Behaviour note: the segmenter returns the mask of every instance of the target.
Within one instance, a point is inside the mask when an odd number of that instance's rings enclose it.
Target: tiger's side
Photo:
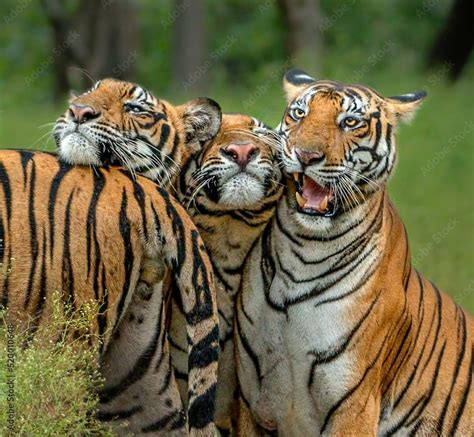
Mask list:
[[[133,176],[140,174],[156,182],[171,193],[176,193],[176,181],[182,167],[200,147],[200,142],[208,140],[216,134],[221,122],[221,113],[218,104],[207,98],[196,99],[179,106],[160,99],[144,88],[136,84],[109,79],[98,82],[87,92],[70,100],[68,109],[55,125],[54,134],[61,159],[71,164],[86,165],[106,168],[111,165],[120,165],[128,169]],[[146,269],[142,269],[132,300],[107,353],[105,369],[106,386],[111,388],[102,392],[101,401],[102,419],[107,420],[117,415],[129,419],[136,414],[130,412],[130,405],[134,405],[134,395],[154,390],[155,371],[149,367],[143,375],[143,369],[136,366],[137,360],[147,358],[148,362],[156,359],[152,357],[153,351],[147,337],[140,332],[150,332],[160,321],[160,315],[149,300],[151,295],[150,283],[156,283],[161,292],[164,286],[163,279],[170,281],[165,266],[161,265],[153,271],[150,279]],[[135,359],[123,360],[124,353]],[[175,419],[170,416],[168,420],[171,424]],[[217,357],[210,355],[210,363]],[[149,409],[153,408],[152,395]],[[128,387],[124,391],[119,387]]]
[[[135,313],[135,329],[140,341],[147,344],[146,351],[138,357],[122,350],[121,360],[132,370],[124,373],[122,365],[112,379],[106,380],[102,395],[118,397],[124,395],[133,400],[124,410],[100,410],[103,418],[128,421],[130,425],[125,431],[136,434],[153,432],[157,435],[213,435],[213,413],[217,368],[218,322],[211,265],[198,232],[181,206],[165,192],[146,178],[134,179],[129,172],[116,168],[102,169],[76,168],[58,161],[57,157],[47,153],[27,151],[0,151],[0,213],[1,305],[8,310],[9,321],[16,324],[27,323],[32,336],[42,324],[48,323],[52,310],[51,295],[60,290],[64,301],[72,304],[75,309],[92,300],[98,303],[99,310],[91,331],[95,338],[102,338],[101,355],[105,362],[104,372],[107,376],[107,358],[132,300],[140,302],[141,309],[158,315],[155,325],[139,329],[141,313]],[[186,328],[189,341],[188,355],[190,370],[188,394],[190,400],[188,410],[184,407],[171,366],[167,330],[169,315],[164,304],[167,297],[159,287],[163,261],[169,269],[181,297],[186,316]],[[140,276],[149,280],[147,293],[136,294],[136,286]],[[146,391],[134,391],[134,383],[146,377],[149,385]],[[203,355],[211,357],[204,367],[198,357]]]
[[[281,174],[276,158],[280,138],[275,132],[253,117],[239,114],[224,114],[221,127],[216,137],[204,144],[201,152],[193,157],[183,169],[179,181],[179,198],[196,225],[209,253],[213,267],[216,281],[220,334],[220,350],[215,421],[220,430],[230,432],[233,412],[234,395],[237,388],[234,359],[233,328],[235,297],[238,291],[245,258],[266,224],[274,214],[276,204],[282,193]],[[182,329],[184,318],[182,304],[179,299],[173,299],[173,316],[170,329],[171,352],[182,394],[186,395],[185,389],[188,376],[188,368],[186,358],[186,338]]]
[[[247,259],[236,309],[236,340],[238,377],[241,389],[238,433],[246,436],[277,432],[282,435],[472,435],[474,431],[474,391],[472,387],[474,332],[474,319],[412,267],[406,230],[387,193],[386,182],[394,167],[396,154],[394,132],[399,121],[412,117],[425,94],[420,92],[385,99],[367,87],[345,85],[330,81],[317,81],[301,71],[291,70],[284,79],[289,103],[280,128],[285,141],[281,156],[288,186],[275,215]]]

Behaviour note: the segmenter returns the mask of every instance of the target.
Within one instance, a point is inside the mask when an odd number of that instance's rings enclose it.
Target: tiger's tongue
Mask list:
[[[328,205],[330,200],[332,200],[333,194],[330,189],[321,186],[309,177],[304,176],[302,188],[302,197],[304,198],[305,202],[304,208],[309,208],[317,211],[323,213],[328,210]]]

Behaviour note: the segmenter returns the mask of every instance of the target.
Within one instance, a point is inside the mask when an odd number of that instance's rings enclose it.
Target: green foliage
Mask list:
[[[0,434],[5,435],[9,432],[15,435],[87,435],[112,436],[112,432],[94,418],[98,403],[98,398],[94,391],[101,383],[98,367],[98,342],[94,341],[89,329],[97,311],[97,305],[92,303],[83,305],[73,314],[71,305],[62,303],[58,292],[53,297],[53,310],[51,316],[40,328],[31,341],[27,328],[14,327],[8,323],[8,315],[3,312],[0,316],[0,343],[2,351],[0,355],[0,383],[2,387],[0,391]],[[14,432],[8,427],[9,409],[13,419]]]

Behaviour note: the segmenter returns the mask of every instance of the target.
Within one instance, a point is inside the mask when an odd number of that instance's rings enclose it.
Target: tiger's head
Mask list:
[[[385,98],[370,88],[358,85],[347,85],[331,81],[317,81],[302,71],[294,69],[289,71],[283,79],[288,105],[279,128],[284,144],[281,154],[284,171],[293,177],[289,179],[289,190],[297,211],[307,219],[328,223],[331,218],[360,204],[373,193],[383,188],[395,165],[396,157],[394,132],[398,123],[413,116],[426,94],[421,92]]]
[[[59,152],[60,158],[71,164],[99,166],[108,165],[121,165],[127,168],[132,174],[139,173],[165,185],[172,182],[182,164],[195,152],[200,148],[200,142],[207,141],[217,133],[221,122],[221,113],[219,105],[211,99],[203,98],[192,100],[180,106],[173,106],[169,102],[159,99],[145,89],[132,83],[109,79],[105,79],[98,82],[87,92],[70,100],[68,110],[56,122],[53,133]]]
[[[221,129],[214,138],[204,144],[202,150],[196,157],[193,167],[182,175],[183,180],[182,186],[186,187],[186,196],[189,202],[205,203],[206,208],[214,210],[257,209],[281,194],[281,172],[277,163],[276,154],[280,146],[280,137],[276,132],[253,117],[239,114],[223,114]]]

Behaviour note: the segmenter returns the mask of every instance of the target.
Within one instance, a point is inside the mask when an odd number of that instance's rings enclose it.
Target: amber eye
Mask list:
[[[295,119],[300,119],[304,117],[305,115],[305,111],[303,109],[299,108],[295,108],[293,111],[293,115]]]
[[[357,118],[353,117],[347,117],[342,120],[342,126],[345,127],[352,128],[356,126],[359,122],[359,121]]]

